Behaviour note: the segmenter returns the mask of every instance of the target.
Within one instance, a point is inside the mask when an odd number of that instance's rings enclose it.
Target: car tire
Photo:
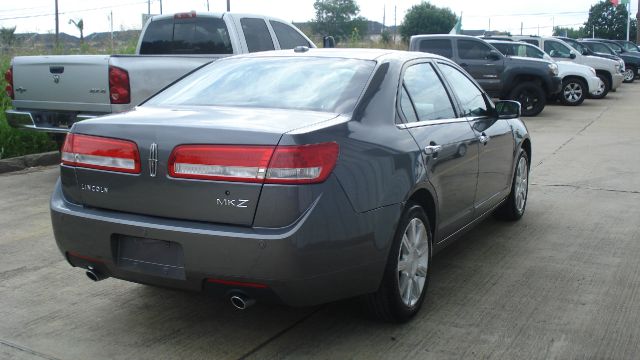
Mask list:
[[[432,250],[432,235],[429,221],[422,207],[410,201],[406,207],[398,226],[390,249],[387,263],[380,287],[376,292],[365,296],[365,301],[370,314],[380,320],[389,322],[400,323],[408,321],[420,310],[427,290],[430,273]]]
[[[511,191],[504,203],[495,212],[496,216],[504,220],[513,221],[519,220],[523,215],[525,211],[528,195],[529,173],[530,167],[529,158],[527,152],[521,147],[517,160],[512,182]]]
[[[625,68],[624,77],[624,83],[633,83],[635,79],[637,73],[637,69],[635,67],[631,66]]]
[[[597,76],[602,82],[601,86],[595,94],[591,93],[590,97],[594,99],[601,99],[605,97],[611,89],[611,83],[606,75],[605,75],[601,73],[597,73]]]
[[[520,102],[522,110],[522,116],[536,116],[543,110],[546,104],[546,96],[544,91],[541,86],[533,82],[522,82],[514,87],[510,93],[509,99]]]
[[[579,105],[583,103],[588,93],[588,87],[585,81],[581,79],[573,77],[563,79],[562,85],[562,89],[559,95],[559,98],[562,104],[568,106],[575,106]]]

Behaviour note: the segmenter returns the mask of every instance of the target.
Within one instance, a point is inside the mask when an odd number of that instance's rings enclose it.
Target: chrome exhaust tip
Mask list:
[[[230,300],[231,302],[234,307],[240,310],[244,310],[251,306],[255,304],[255,300],[251,298],[249,298],[244,295],[241,294],[231,295]]]
[[[95,282],[103,280],[107,278],[109,276],[104,276],[104,275],[94,269],[90,268],[86,271],[86,273],[87,277],[91,280]]]

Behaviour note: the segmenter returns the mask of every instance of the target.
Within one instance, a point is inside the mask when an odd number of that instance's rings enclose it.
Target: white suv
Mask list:
[[[527,36],[511,36],[515,40],[525,42],[535,45],[542,49],[556,61],[569,61],[588,66],[593,67],[604,85],[600,92],[591,96],[594,98],[603,98],[611,90],[615,91],[622,83],[624,79],[624,65],[621,65],[618,61],[591,56],[585,56],[560,39],[549,37]]]

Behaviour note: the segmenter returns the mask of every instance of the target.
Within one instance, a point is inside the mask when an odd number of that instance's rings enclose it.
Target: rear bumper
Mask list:
[[[67,133],[71,127],[75,122],[97,117],[106,114],[84,114],[72,112],[57,112],[30,110],[6,110],[5,113],[9,125],[13,127],[35,131],[39,131],[51,133]]]
[[[284,228],[253,228],[160,218],[89,208],[71,203],[65,199],[58,181],[51,199],[51,218],[57,245],[73,266],[84,267],[92,266],[112,277],[135,282],[194,291],[209,291],[222,295],[239,290],[250,296],[281,302],[293,306],[309,306],[372,292],[378,288],[385,268],[388,250],[401,210],[401,203],[362,213],[354,212],[346,199],[330,199],[321,195],[299,220]],[[175,242],[182,246],[186,279],[179,280],[151,274],[126,270],[119,266],[117,256],[118,236],[130,236]],[[253,283],[267,286],[257,289],[209,282],[208,279]]]

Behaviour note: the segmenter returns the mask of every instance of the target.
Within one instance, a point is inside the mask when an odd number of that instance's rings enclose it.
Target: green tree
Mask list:
[[[0,43],[1,41],[3,51],[8,51],[8,50],[14,42],[15,40],[15,32],[16,28],[15,26],[13,27],[0,27]]]
[[[565,27],[560,27],[556,26],[553,30],[553,36],[564,36],[575,39],[583,37],[587,36],[584,32],[584,27],[577,29]]]
[[[74,24],[79,31],[80,33],[80,43],[82,44],[84,43],[83,36],[83,32],[84,26],[82,18],[77,21],[72,19],[70,19],[68,23],[70,24]]]
[[[337,42],[350,39],[352,33],[355,31],[360,34],[366,33],[367,29],[367,20],[359,15],[360,9],[355,0],[317,0],[313,3],[316,14],[315,18],[312,22],[312,28],[314,32],[324,36],[329,35],[334,36]]]
[[[589,13],[589,18],[584,24],[584,31],[586,36],[590,36],[595,33],[595,37],[610,39],[626,39],[626,31],[628,12],[625,5],[621,4],[615,7],[609,0],[603,0],[591,6]],[[629,36],[633,36],[631,30]]]
[[[401,27],[400,32],[404,41],[408,41],[411,36],[421,34],[434,34],[449,33],[456,23],[456,15],[448,8],[440,8],[427,2],[423,2],[419,4],[412,6],[407,12],[405,16]]]

